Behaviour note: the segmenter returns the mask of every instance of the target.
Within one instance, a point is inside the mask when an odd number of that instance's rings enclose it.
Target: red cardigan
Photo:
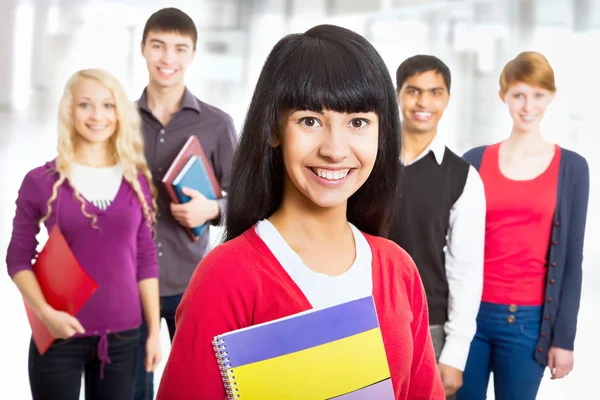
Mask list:
[[[213,336],[287,316],[312,308],[307,299],[252,227],[241,236],[217,247],[204,258],[196,270],[176,314],[176,333],[157,395],[158,400],[222,400],[227,398],[212,345]],[[425,400],[445,399],[442,382],[438,372],[429,330],[426,297],[418,272],[410,256],[394,243],[383,238],[365,235],[371,247],[373,255],[373,292],[391,373],[396,399]]]

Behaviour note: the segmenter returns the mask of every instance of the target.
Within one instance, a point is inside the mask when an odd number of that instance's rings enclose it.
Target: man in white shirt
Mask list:
[[[451,399],[462,384],[462,373],[466,364],[471,341],[476,331],[476,319],[482,294],[486,204],[483,184],[476,170],[445,146],[437,136],[437,127],[450,99],[451,76],[448,67],[435,56],[418,55],[405,60],[397,70],[397,95],[402,117],[403,152],[400,156],[402,172],[401,183],[389,237],[406,250],[415,261],[426,290],[429,309],[430,328],[439,368],[447,397]]]

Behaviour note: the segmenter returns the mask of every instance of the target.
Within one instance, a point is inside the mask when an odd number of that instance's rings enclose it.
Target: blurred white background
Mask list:
[[[366,36],[382,54],[395,81],[395,69],[405,58],[418,53],[434,54],[446,62],[453,73],[451,104],[442,121],[440,134],[453,149],[460,153],[473,146],[501,140],[509,133],[510,119],[498,97],[498,76],[504,64],[522,50],[536,50],[545,54],[555,70],[558,94],[543,123],[546,138],[586,156],[591,168],[591,194],[584,262],[584,284],[573,374],[561,381],[543,380],[538,399],[595,399],[597,373],[600,296],[600,247],[594,245],[600,238],[600,193],[598,188],[600,169],[600,142],[598,138],[600,122],[600,0],[187,0],[171,1],[149,0],[0,0],[0,7],[0,185],[0,257],[4,260],[10,234],[17,190],[27,170],[55,157],[57,103],[66,79],[76,70],[87,67],[106,68],[124,83],[132,101],[138,98],[147,81],[147,73],[139,45],[145,21],[152,12],[167,6],[179,7],[194,19],[200,32],[197,55],[187,74],[187,86],[202,100],[217,106],[232,115],[239,131],[260,69],[270,49],[284,34],[303,31],[322,22],[345,26]],[[0,272],[0,399],[30,399],[27,374],[27,354],[30,332],[20,296],[5,272]],[[162,330],[163,351],[166,360],[169,344],[166,326]],[[155,381],[158,385],[163,363]]]

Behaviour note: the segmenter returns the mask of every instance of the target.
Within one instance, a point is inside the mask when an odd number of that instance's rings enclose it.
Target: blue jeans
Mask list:
[[[139,356],[135,388],[134,400],[150,400],[154,398],[154,386],[153,373],[147,373],[145,369],[145,359],[146,353],[145,349],[148,332],[145,321],[140,329],[139,352]],[[175,333],[175,316],[177,308],[182,298],[182,294],[178,295],[160,297],[160,317],[165,319],[167,324],[171,341],[172,341]]]
[[[33,341],[30,342],[29,355],[29,380],[33,400],[78,400],[80,396],[82,378],[84,374],[85,390],[85,400],[130,400],[134,390],[134,382],[138,357],[139,329],[108,334],[108,355],[111,362],[104,365],[102,378],[101,371],[101,363],[97,351],[99,340],[97,336],[72,338],[61,340],[56,340],[44,355],[40,355]]]
[[[485,400],[491,371],[493,372],[495,396],[495,400],[535,400],[543,375],[545,367],[537,362],[534,358],[542,317],[542,306],[512,306],[487,303],[481,303],[477,321],[477,331],[471,345],[467,363],[463,376],[464,383],[457,393],[457,400]]]

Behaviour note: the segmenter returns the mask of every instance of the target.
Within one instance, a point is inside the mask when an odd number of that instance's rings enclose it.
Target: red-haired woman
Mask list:
[[[546,365],[550,370],[553,379],[561,379],[573,369],[573,351],[582,280],[582,255],[589,191],[589,172],[586,160],[578,154],[546,141],[540,133],[540,121],[556,93],[553,70],[545,57],[537,52],[523,52],[505,66],[500,77],[500,97],[507,106],[514,124],[510,136],[502,142],[469,150],[464,156],[479,172],[485,187],[487,205],[483,296],[477,321],[477,333],[472,343],[464,375],[464,384],[457,394],[458,400],[485,399],[490,371],[493,375],[496,400],[535,400]]]

